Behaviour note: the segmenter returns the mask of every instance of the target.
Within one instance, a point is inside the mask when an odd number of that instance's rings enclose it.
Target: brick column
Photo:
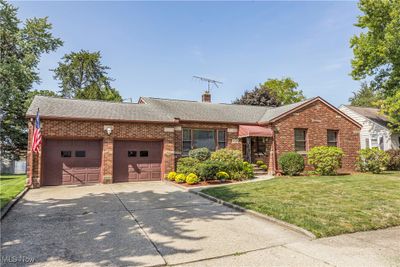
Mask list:
[[[113,183],[113,137],[108,135],[104,137],[103,142],[103,149],[102,154],[103,160],[102,158],[103,164],[102,170],[103,178],[103,183],[106,184]]]

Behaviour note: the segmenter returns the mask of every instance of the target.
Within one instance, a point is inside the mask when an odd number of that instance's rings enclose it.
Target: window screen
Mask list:
[[[226,147],[226,131],[224,130],[218,130],[218,148],[221,149]]]
[[[327,133],[327,145],[330,146],[336,146],[337,148],[338,143],[337,139],[338,135],[338,131],[334,130],[328,130]]]
[[[306,138],[307,130],[305,129],[295,129],[295,149],[297,151],[306,151]]]
[[[75,151],[75,157],[85,157],[86,155],[86,151]]]

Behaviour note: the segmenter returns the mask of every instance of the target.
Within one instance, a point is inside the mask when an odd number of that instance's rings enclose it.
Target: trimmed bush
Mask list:
[[[256,160],[256,165],[261,166],[261,165],[265,165],[263,161],[262,160],[258,160],[257,162]]]
[[[177,174],[176,172],[169,172],[167,176],[167,179],[170,181],[174,181]]]
[[[180,183],[184,183],[186,181],[186,177],[185,174],[177,174],[175,178],[175,182]]]
[[[303,157],[299,154],[295,152],[288,152],[281,155],[278,160],[279,165],[283,173],[283,174],[292,176],[297,175],[298,175],[304,170],[305,166]]]
[[[321,175],[336,175],[337,171],[341,166],[341,161],[344,154],[342,149],[337,147],[327,146],[319,146],[313,148],[309,151],[307,155],[309,163],[313,166],[316,174]]]
[[[243,164],[243,171],[245,175],[244,179],[245,178],[253,178],[254,176],[254,170],[253,165],[248,162],[244,161]]]
[[[226,171],[227,169],[226,165],[223,163],[218,161],[208,160],[199,164],[198,170],[199,174],[200,177],[205,180],[215,179],[216,178],[216,174],[221,171]]]
[[[184,158],[180,158],[177,163],[177,172],[180,173],[186,174],[186,175],[190,173],[197,173],[198,164],[201,162],[198,159],[190,157],[182,157]]]
[[[268,169],[268,166],[264,164],[259,166],[259,167],[265,171],[269,170]]]
[[[204,161],[210,158],[211,153],[208,148],[204,147],[203,148],[199,148],[195,149],[189,151],[189,157],[194,158],[200,161]]]
[[[190,185],[199,183],[200,182],[200,178],[198,178],[198,177],[195,173],[191,173],[187,175],[186,179],[186,183]]]
[[[242,154],[240,150],[225,149],[221,149],[212,153],[210,158],[211,160],[224,163],[229,171],[227,172],[232,172],[239,171],[243,170],[243,163]]]
[[[222,180],[226,180],[230,178],[228,173],[223,171],[221,171],[216,174],[217,179]]]
[[[389,160],[387,166],[388,169],[391,170],[400,170],[400,149],[391,149],[387,151],[385,152],[387,152],[389,156]]]
[[[369,148],[363,149],[359,151],[359,155],[357,159],[357,166],[359,171],[364,172],[371,172],[375,174],[381,173],[385,168],[387,165],[389,161],[389,156],[386,152],[375,147],[376,148]]]

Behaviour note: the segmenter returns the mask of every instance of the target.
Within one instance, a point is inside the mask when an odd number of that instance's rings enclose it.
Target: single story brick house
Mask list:
[[[42,147],[39,153],[28,152],[28,174],[34,187],[49,185],[76,184],[160,180],[169,172],[174,170],[178,158],[187,155],[189,150],[198,147],[207,147],[211,150],[226,148],[241,150],[245,159],[252,162],[263,160],[268,164],[270,174],[278,170],[277,159],[283,152],[297,151],[305,156],[308,150],[314,146],[329,145],[341,147],[345,153],[342,164],[343,170],[352,171],[360,145],[359,134],[361,125],[318,96],[298,103],[277,107],[267,107],[211,103],[211,95],[205,92],[201,102],[181,100],[141,97],[137,103],[120,103],[86,100],[77,100],[40,96],[36,96],[27,112],[29,123],[29,148],[31,145],[35,116],[39,107],[41,121]]]

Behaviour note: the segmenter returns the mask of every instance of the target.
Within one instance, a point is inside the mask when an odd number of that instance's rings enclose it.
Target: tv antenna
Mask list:
[[[216,86],[218,88],[219,88],[218,84],[223,84],[222,82],[215,80],[204,77],[197,76],[193,76],[193,78],[195,78],[205,82],[207,82],[208,86],[207,88],[208,88],[206,92],[209,93],[210,93],[211,86],[212,84]]]

